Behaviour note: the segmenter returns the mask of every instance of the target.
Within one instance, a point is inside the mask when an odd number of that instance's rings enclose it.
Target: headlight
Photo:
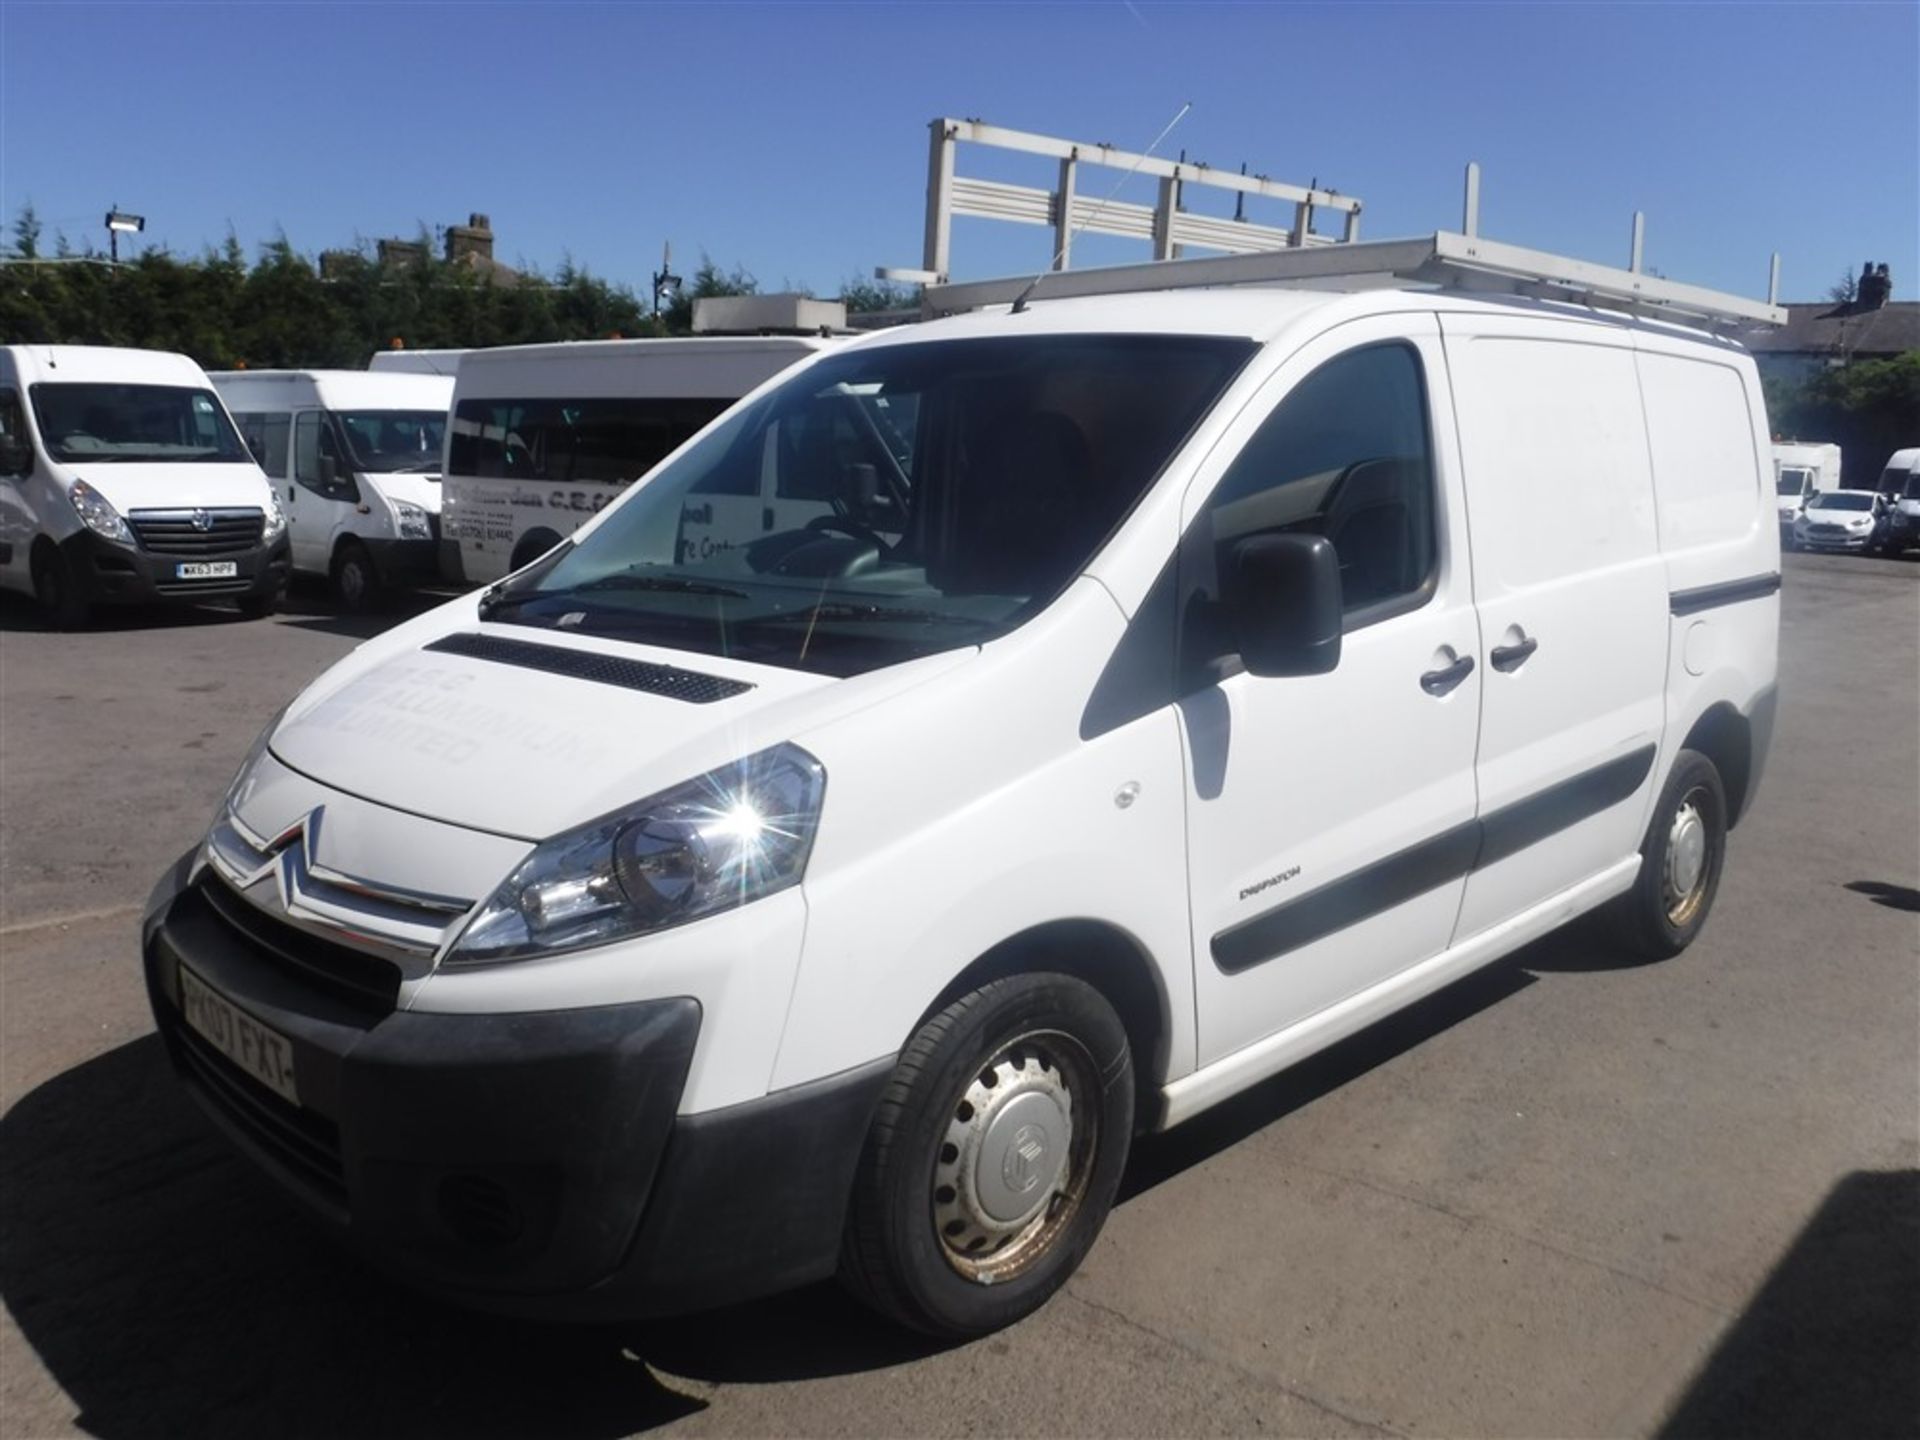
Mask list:
[[[135,543],[133,535],[123,518],[99,492],[82,480],[75,480],[67,492],[70,501],[79,517],[88,528],[104,538],[122,544],[131,545]]]
[[[677,925],[761,898],[800,882],[813,843],[824,793],[825,773],[817,759],[789,743],[719,769],[615,813],[540,843],[479,910],[446,957],[449,965],[492,963],[576,950]]]
[[[428,514],[422,507],[404,502],[394,502],[398,536],[403,539],[431,539],[431,529]]]
[[[265,507],[261,543],[269,543],[279,537],[286,527],[285,517],[277,503],[277,499],[270,494]]]

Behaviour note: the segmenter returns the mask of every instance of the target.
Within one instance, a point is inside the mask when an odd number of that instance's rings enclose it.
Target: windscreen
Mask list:
[[[841,676],[993,638],[1019,625],[1062,591],[1134,505],[1254,348],[1251,342],[1200,337],[1067,335],[906,343],[827,355],[733,415],[652,475],[586,536],[504,587],[484,608],[488,618],[613,636]]]
[[[1811,478],[1811,472],[1803,468],[1782,468],[1779,473],[1778,482],[1778,494],[1799,496],[1805,492]]]
[[[29,392],[43,442],[51,457],[62,462],[116,463],[173,462],[252,463],[252,459],[211,390],[160,385],[72,383],[32,384]]]
[[[1872,509],[1874,495],[1857,492],[1836,492],[1820,496],[1813,508],[1824,510],[1849,511],[1863,511]]]
[[[1920,472],[1891,468],[1884,470],[1878,487],[1882,493],[1905,499],[1920,499]]]
[[[418,410],[367,410],[338,413],[336,417],[347,440],[353,469],[363,473],[438,472],[447,417],[444,411]]]

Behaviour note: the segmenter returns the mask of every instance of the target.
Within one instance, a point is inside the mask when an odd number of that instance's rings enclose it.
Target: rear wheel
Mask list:
[[[866,1303],[912,1328],[945,1337],[976,1336],[1010,1324],[1038,1308],[1071,1275],[1097,1236],[1111,1205],[1130,1146],[1134,1101],[1131,1060],[1124,1027],[1104,997],[1083,982],[1060,974],[1028,974],[993,982],[956,1000],[926,1022],[908,1044],[880,1100],[858,1171],[842,1254],[842,1279]]]
[[[84,628],[90,616],[90,606],[79,586],[66,555],[53,545],[44,542],[32,558],[31,571],[35,596],[51,624],[57,629],[69,631]]]
[[[330,571],[332,595],[340,608],[350,613],[361,613],[377,608],[384,602],[385,596],[379,575],[371,556],[364,546],[353,540],[344,540],[336,550]]]
[[[1631,952],[1651,960],[1677,955],[1690,944],[1704,924],[1715,897],[1725,857],[1727,809],[1723,784],[1716,766],[1702,753],[1684,749],[1679,755],[1661,795],[1641,851],[1643,865],[1632,889],[1612,902],[1607,913],[1617,937]]]

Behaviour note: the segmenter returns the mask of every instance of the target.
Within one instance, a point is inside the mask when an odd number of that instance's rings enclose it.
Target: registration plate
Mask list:
[[[182,1014],[190,1027],[246,1073],[293,1104],[299,1104],[291,1042],[220,995],[183,965],[179,971]]]
[[[237,576],[237,562],[181,562],[176,565],[176,579],[203,579],[232,578]]]

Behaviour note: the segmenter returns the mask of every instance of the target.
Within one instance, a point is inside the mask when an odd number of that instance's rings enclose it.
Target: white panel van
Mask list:
[[[328,579],[337,603],[351,612],[378,606],[397,586],[437,577],[443,439],[455,380],[445,375],[320,370],[215,372],[211,377],[261,466],[277,485],[287,517],[294,570]]]
[[[77,629],[97,605],[176,603],[229,598],[250,618],[269,613],[288,582],[288,550],[283,517],[260,470],[200,367],[182,354],[102,347],[21,345],[0,347],[0,586],[36,596],[57,626]]]
[[[1797,523],[1803,518],[1808,500],[1813,494],[1841,489],[1842,452],[1836,443],[1774,442],[1772,449],[1778,519],[1783,547],[1792,548]]]
[[[938,320],[829,347],[770,380],[527,569],[367,643],[297,697],[255,745],[204,843],[161,880],[142,931],[155,1014],[181,1077],[245,1149],[344,1237],[423,1287],[486,1306],[547,1314],[645,1313],[714,1305],[836,1274],[902,1323],[943,1335],[978,1335],[1039,1307],[1094,1244],[1137,1133],[1172,1126],[1587,911],[1605,910],[1613,943],[1643,957],[1673,956],[1700,934],[1768,752],[1775,708],[1780,556],[1763,394],[1749,355],[1703,333],[1572,305],[1432,290],[1249,290],[1076,297]],[[519,421],[461,411],[470,443],[508,447]],[[773,493],[824,507],[793,519],[714,501]]]
[[[572,342],[471,351],[460,367],[447,450],[442,575],[452,583],[489,583],[533,561],[569,535],[732,403],[787,367],[838,342],[824,338],[766,336]],[[758,526],[759,535],[827,512],[822,498],[800,492],[806,477],[797,470],[782,490],[771,469],[765,477],[733,477],[742,489],[705,496],[705,521],[690,511],[683,540],[695,552]]]
[[[1899,555],[1920,544],[1920,448],[1906,448],[1894,451],[1883,468],[1877,488],[1887,504],[1886,533],[1883,544],[1885,553]]]

